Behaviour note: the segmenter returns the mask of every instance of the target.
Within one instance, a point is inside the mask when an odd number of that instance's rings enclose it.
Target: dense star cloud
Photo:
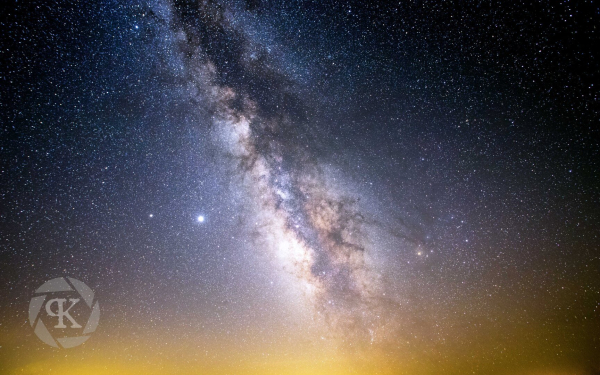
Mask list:
[[[264,49],[228,25],[224,9],[214,4],[175,4],[176,15],[170,18],[173,32],[180,33],[184,43],[180,44],[194,88],[191,96],[199,106],[206,106],[213,115],[215,126],[251,200],[259,208],[252,214],[256,245],[280,258],[282,267],[305,283],[307,297],[314,305],[315,312],[324,314],[328,322],[356,345],[366,338],[371,344],[384,333],[379,329],[389,330],[392,324],[383,324],[384,316],[392,313],[386,309],[398,308],[385,297],[378,283],[378,275],[369,263],[369,254],[374,250],[365,245],[368,225],[356,204],[357,199],[346,195],[329,186],[317,152],[309,146],[320,141],[311,137],[304,101],[288,79],[264,62],[248,56]]]
[[[72,3],[14,2],[2,14],[2,112],[0,228],[0,373],[373,374],[593,374],[600,371],[600,295],[598,114],[597,6],[586,4],[406,2],[218,1],[153,0],[149,1]],[[65,352],[43,346],[27,324],[29,299],[40,284],[58,277],[72,277],[91,286],[103,310],[97,330],[85,344]]]

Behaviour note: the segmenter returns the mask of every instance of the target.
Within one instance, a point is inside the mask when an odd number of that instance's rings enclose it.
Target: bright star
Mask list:
[[[149,214],[149,217],[152,218],[153,218],[154,215],[153,214]]]
[[[199,217],[198,215],[197,221],[200,222],[204,222],[205,219],[204,216],[200,215]]]

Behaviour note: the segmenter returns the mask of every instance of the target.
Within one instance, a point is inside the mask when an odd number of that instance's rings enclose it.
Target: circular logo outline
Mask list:
[[[31,326],[34,327],[34,332],[41,341],[51,346],[56,347],[71,348],[80,345],[89,339],[91,333],[95,331],[99,323],[100,313],[99,302],[94,300],[94,292],[84,283],[76,279],[69,277],[65,278],[59,277],[46,282],[35,291],[35,296],[31,298],[29,306],[29,321]],[[53,300],[46,302],[46,298],[49,293],[60,292],[76,291],[91,310],[88,320],[83,330],[83,336],[64,337],[55,339],[38,316],[42,308]],[[63,315],[68,315],[68,310]],[[62,315],[60,319],[62,323]],[[48,312],[48,305],[46,309]]]

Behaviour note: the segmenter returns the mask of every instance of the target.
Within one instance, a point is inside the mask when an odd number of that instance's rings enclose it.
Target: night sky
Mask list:
[[[0,374],[298,374],[447,374],[588,375],[600,373],[600,56],[600,8],[597,2],[443,1],[283,1],[255,0],[43,1],[9,0],[0,11]],[[55,349],[39,341],[28,322],[28,304],[36,289],[50,279],[71,276],[93,288],[102,310],[98,328],[83,346]]]

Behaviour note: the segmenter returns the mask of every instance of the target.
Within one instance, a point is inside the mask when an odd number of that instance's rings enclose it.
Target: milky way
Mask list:
[[[292,374],[481,375],[596,374],[600,371],[600,282],[599,231],[598,59],[595,50],[600,13],[594,3],[523,3],[388,1],[152,0],[71,2],[9,1],[0,23],[2,137],[0,144],[0,374]],[[39,286],[58,277],[80,280],[91,288],[102,310],[98,327],[85,343],[68,351],[45,345],[27,323],[29,301]],[[48,323],[49,335],[66,334]]]
[[[384,328],[381,302],[383,292],[378,284],[378,273],[369,262],[368,226],[356,203],[358,199],[340,191],[328,181],[318,157],[313,154],[310,143],[316,141],[307,135],[310,125],[303,113],[305,105],[293,85],[274,69],[247,56],[266,52],[228,24],[225,12],[213,5],[201,4],[197,9],[181,9],[172,25],[174,34],[179,34],[182,49],[188,52],[185,58],[191,98],[213,113],[215,141],[219,143],[239,173],[239,185],[251,198],[250,205],[257,207],[248,220],[257,245],[264,251],[273,254],[283,269],[298,278],[308,300],[313,304],[316,313],[323,314],[332,327],[346,339],[368,339],[372,343],[380,334],[378,330]],[[211,20],[201,27],[185,24],[186,12],[194,14],[194,19]],[[225,41],[236,46],[230,54],[210,50]],[[268,86],[261,91],[260,82],[268,82]],[[216,64],[217,59],[226,59]]]

